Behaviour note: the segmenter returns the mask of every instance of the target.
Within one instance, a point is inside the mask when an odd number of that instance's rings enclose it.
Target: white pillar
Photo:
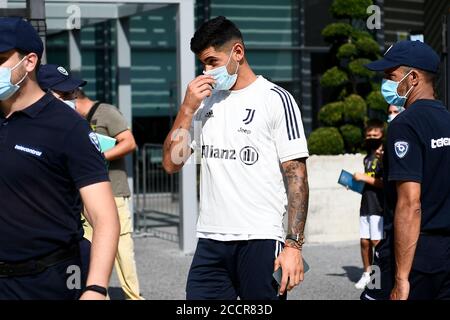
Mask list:
[[[69,66],[70,70],[74,76],[79,78],[81,77],[81,73],[82,59],[80,45],[81,47],[80,36],[80,30],[73,29],[68,31],[69,45]]]
[[[196,236],[196,223],[198,215],[196,167],[195,161],[189,161],[182,170],[180,176],[180,230],[179,239],[180,248],[184,253],[189,254],[194,253],[197,241]],[[177,64],[179,91],[178,90],[179,104],[180,106],[188,84],[195,76],[195,58],[190,49],[190,40],[194,33],[194,0],[182,0],[178,6],[177,19]]]
[[[131,51],[129,39],[129,18],[116,19],[117,38],[116,42],[117,64],[116,68],[117,98],[117,103],[120,110],[129,125],[130,129],[132,125],[132,106],[131,83],[131,78],[130,74],[131,70]],[[128,183],[130,188],[131,194],[129,205],[133,225],[134,218],[133,185],[133,163],[131,154],[126,157],[126,166],[128,179]]]

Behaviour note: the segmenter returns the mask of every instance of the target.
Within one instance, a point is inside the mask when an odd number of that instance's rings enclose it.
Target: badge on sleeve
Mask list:
[[[97,136],[94,132],[90,132],[92,133],[89,133],[89,137],[91,142],[96,148],[100,153],[101,151],[100,144]]]
[[[394,147],[396,155],[400,158],[402,158],[407,154],[409,147],[409,146],[408,142],[402,141],[397,141],[396,143],[395,141]]]

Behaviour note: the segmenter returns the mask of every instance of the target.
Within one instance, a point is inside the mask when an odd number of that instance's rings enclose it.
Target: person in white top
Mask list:
[[[218,17],[204,23],[195,33],[191,41],[191,48],[204,66],[204,74],[197,77],[190,83],[174,124],[164,143],[163,166],[169,174],[180,170],[193,151],[201,160],[200,211],[197,227],[199,240],[188,277],[186,293],[187,299],[272,299],[285,298],[285,293],[299,284],[303,279],[302,249],[309,197],[306,164],[306,160],[309,155],[299,108],[290,93],[262,77],[254,74],[245,57],[245,46],[239,29],[225,17]],[[279,267],[283,270],[279,287],[272,275]],[[283,218],[287,211],[288,217],[287,236],[284,231]],[[189,131],[188,139],[183,139]]]

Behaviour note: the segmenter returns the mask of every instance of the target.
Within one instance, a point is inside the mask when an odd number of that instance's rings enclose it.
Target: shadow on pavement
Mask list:
[[[346,274],[350,281],[355,283],[360,279],[363,272],[363,268],[359,267],[351,266],[345,266],[341,267],[346,271]]]
[[[327,274],[327,276],[331,276],[348,277],[348,278],[351,282],[356,283],[360,278],[363,271],[363,268],[354,266],[345,266],[341,267],[343,268],[345,272],[343,273],[333,273]]]

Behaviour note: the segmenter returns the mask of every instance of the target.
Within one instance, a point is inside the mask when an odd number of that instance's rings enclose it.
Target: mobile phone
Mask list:
[[[273,278],[275,279],[279,286],[280,285],[281,285],[282,274],[282,270],[280,266],[273,274]],[[306,273],[310,268],[310,267],[307,262],[303,259],[304,273]]]

